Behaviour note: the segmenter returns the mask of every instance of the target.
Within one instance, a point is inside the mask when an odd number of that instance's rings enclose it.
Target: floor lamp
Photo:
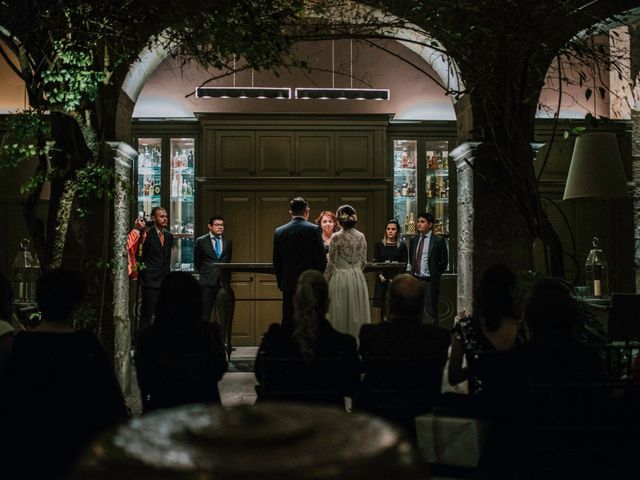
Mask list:
[[[586,200],[605,199],[610,200],[628,198],[629,192],[616,135],[608,132],[595,132],[582,135],[576,139],[564,193],[563,200]],[[585,268],[585,274],[589,296],[600,298],[608,294],[608,278],[607,265],[604,255],[597,245],[598,239],[594,236],[594,248],[589,255]]]

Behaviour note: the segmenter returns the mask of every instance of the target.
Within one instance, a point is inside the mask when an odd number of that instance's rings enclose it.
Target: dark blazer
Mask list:
[[[451,338],[449,332],[445,329],[429,324],[416,323],[407,325],[394,323],[385,321],[379,324],[368,324],[362,325],[359,335],[360,343],[360,353],[363,358],[372,357],[401,357],[424,356],[440,357],[444,367]]]
[[[315,357],[321,357],[342,356],[342,388],[345,395],[352,395],[357,391],[360,380],[360,365],[358,357],[355,338],[350,335],[338,332],[325,318],[319,320],[318,336],[314,347]],[[263,379],[263,360],[265,356],[272,357],[300,357],[301,354],[295,341],[292,336],[294,330],[290,327],[272,324],[263,338],[256,358],[255,369],[255,376],[260,384]]]
[[[199,273],[199,283],[203,286],[219,286],[223,277],[221,279],[221,269],[216,267],[216,264],[223,263],[230,263],[232,258],[232,241],[222,238],[222,251],[220,257],[216,256],[212,241],[209,232],[201,237],[197,238],[194,250],[194,262],[196,271]]]
[[[448,264],[448,252],[445,239],[432,233],[429,245],[428,260],[429,271],[432,279],[437,281],[441,275],[446,271]],[[411,264],[411,270],[414,274],[418,260],[416,258],[418,242],[420,238],[420,234],[411,237],[409,244],[409,260]]]
[[[364,376],[360,394],[356,402],[357,407],[369,410],[398,422],[407,422],[407,429],[416,415],[430,410],[439,396],[450,340],[450,335],[447,330],[430,324],[422,324],[418,321],[411,324],[399,324],[388,322],[377,324],[366,324],[361,327],[359,337]],[[380,401],[389,406],[403,407],[401,409],[379,410]],[[382,397],[373,392],[386,392]]]
[[[278,286],[283,293],[294,294],[296,287],[297,281],[301,273],[307,270],[312,269],[324,272],[326,265],[326,257],[320,227],[299,217],[295,217],[288,223],[279,227],[275,231],[273,246],[273,264],[275,269]]]
[[[156,230],[152,227],[148,231],[142,247],[142,252],[140,260],[144,266],[139,272],[139,278],[142,286],[149,288],[160,288],[163,279],[170,271],[170,260],[173,243],[173,235],[168,231],[164,229],[164,246],[162,246]]]

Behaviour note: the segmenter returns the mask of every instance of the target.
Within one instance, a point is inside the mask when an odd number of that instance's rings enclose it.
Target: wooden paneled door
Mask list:
[[[203,189],[204,217],[214,212],[219,213],[225,217],[225,237],[233,241],[233,262],[251,262],[268,263],[272,262],[273,235],[275,228],[289,221],[288,207],[290,199],[295,195],[303,195],[310,205],[311,211],[309,220],[313,222],[320,212],[327,209],[335,210],[338,206],[347,203],[355,207],[358,213],[359,220],[357,228],[366,234],[369,244],[369,257],[371,257],[374,243],[379,235],[373,231],[375,220],[375,193],[370,191],[355,192],[339,191],[323,191],[317,188],[307,191],[238,191],[232,190],[214,191],[212,186],[208,186]],[[233,324],[233,344],[238,345],[258,345],[264,333],[271,323],[279,323],[281,319],[281,293],[277,287],[275,276],[271,275],[247,273],[234,273],[232,277],[231,284],[236,296],[236,307]],[[370,280],[370,289],[374,286]],[[384,208],[383,204],[378,208]]]

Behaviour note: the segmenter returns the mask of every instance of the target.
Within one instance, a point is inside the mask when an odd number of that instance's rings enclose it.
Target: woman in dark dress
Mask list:
[[[142,333],[136,352],[135,362],[142,399],[144,412],[186,404],[206,402],[221,403],[217,384],[227,369],[227,361],[221,333],[217,324],[203,322],[201,318],[201,301],[199,284],[189,272],[171,272],[163,281],[158,302],[156,306],[155,323]]]
[[[355,338],[350,335],[341,333],[334,329],[326,318],[329,303],[328,292],[328,284],[322,273],[315,270],[306,270],[299,278],[294,299],[294,326],[285,328],[279,324],[272,324],[262,340],[255,362],[255,375],[259,383],[263,385],[265,374],[265,362],[267,357],[302,358],[312,362],[314,358],[341,357],[342,372],[327,372],[326,378],[318,379],[326,383],[340,377],[340,385],[334,386],[342,390],[343,397],[352,397],[357,392],[360,381],[360,368]],[[260,399],[263,391],[260,384],[256,389]],[[350,399],[345,404],[350,410]],[[312,398],[308,401],[317,401]]]
[[[400,238],[400,224],[396,219],[388,220],[385,230],[385,237],[374,245],[374,262],[393,262],[406,263],[408,259],[408,252],[407,245]],[[376,279],[372,306],[381,309],[381,318],[384,319],[386,315],[386,294],[389,283],[396,275],[402,273],[402,269],[391,269],[378,272]]]
[[[516,276],[508,266],[497,264],[488,268],[479,283],[473,299],[473,314],[458,321],[452,329],[452,342],[448,372],[449,384],[454,385],[468,379],[470,394],[480,393],[491,381],[491,377],[499,370],[500,364],[504,356],[499,354],[506,352],[525,341],[524,329],[517,313],[512,293],[516,283]],[[463,368],[463,358],[466,358],[467,366]]]

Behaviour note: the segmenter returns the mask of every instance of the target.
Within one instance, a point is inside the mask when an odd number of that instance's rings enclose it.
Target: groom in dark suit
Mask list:
[[[224,272],[216,265],[222,263],[227,263],[231,262],[232,254],[232,241],[223,238],[224,228],[224,220],[222,216],[218,215],[214,215],[209,218],[208,226],[209,232],[196,240],[194,252],[194,262],[196,271],[199,273],[199,280],[202,290],[202,308],[203,320],[206,322],[210,321],[211,312],[212,312],[218,292],[224,281]]]
[[[166,228],[168,224],[168,216],[166,210],[162,207],[154,207],[151,212],[152,226],[144,229],[140,237],[137,252],[139,273],[138,277],[142,288],[141,323],[141,329],[147,328],[151,324],[163,279],[170,271],[170,260],[173,243],[173,235]]]
[[[283,299],[282,310],[282,326],[292,326],[293,320],[293,296],[295,292],[298,279],[302,272],[313,269],[323,272],[326,266],[326,256],[320,227],[307,221],[310,211],[308,203],[301,197],[296,197],[290,203],[290,210],[291,222],[276,228],[273,245],[273,263],[279,288],[282,292]]]
[[[430,317],[436,326],[439,322],[439,315],[438,308],[440,284],[440,277],[446,271],[448,264],[448,250],[444,238],[438,236],[433,233],[433,227],[435,220],[431,213],[426,212],[418,215],[416,226],[418,234],[411,238],[409,245],[409,255],[411,266],[411,273],[417,278],[424,283],[425,297],[425,309],[428,317]]]

